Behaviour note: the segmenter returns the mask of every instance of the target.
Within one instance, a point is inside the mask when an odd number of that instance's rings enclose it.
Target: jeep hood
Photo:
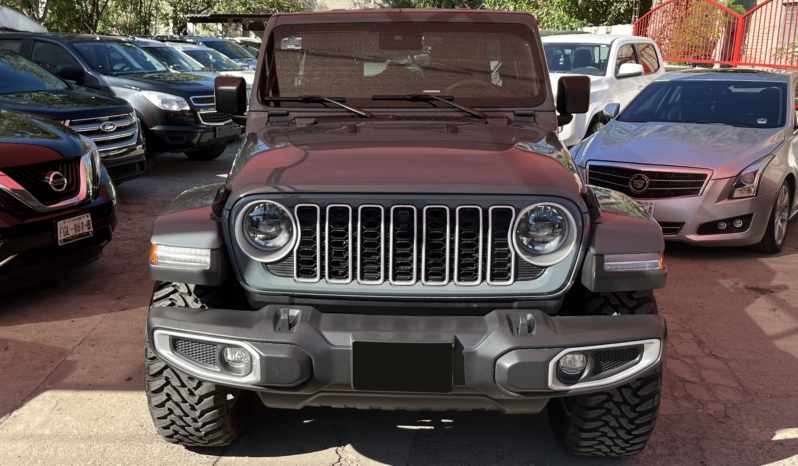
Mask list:
[[[660,123],[655,122],[641,123],[613,121],[592,138],[585,141],[575,151],[577,164],[582,167],[591,160],[713,169],[715,179],[737,176],[740,171],[761,157],[774,151],[785,139],[784,128],[748,128],[719,125]]]
[[[555,134],[544,132],[541,127],[492,126],[477,120],[471,123],[465,117],[453,133],[446,123],[375,123],[358,120],[357,129],[345,124],[314,125],[304,128],[269,128],[257,134],[249,133],[235,164],[228,183],[236,197],[259,192],[362,193],[367,194],[414,193],[480,195],[544,195],[568,198],[581,205],[580,188],[573,176],[555,157],[561,154],[559,142]]]

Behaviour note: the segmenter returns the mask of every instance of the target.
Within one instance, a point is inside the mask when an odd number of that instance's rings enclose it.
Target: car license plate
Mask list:
[[[352,385],[355,390],[391,392],[442,393],[451,393],[453,386],[453,370],[454,348],[452,343],[403,343],[354,341],[352,348]]]
[[[226,137],[236,135],[239,130],[237,126],[231,125],[226,125],[220,126],[215,127],[215,137],[218,138]]]
[[[647,213],[651,216],[653,217],[654,215],[654,211],[655,203],[651,201],[639,201],[638,199],[637,203],[643,211]]]
[[[79,216],[59,221],[57,224],[57,234],[58,244],[62,245],[93,236],[93,228],[90,214],[84,214]]]

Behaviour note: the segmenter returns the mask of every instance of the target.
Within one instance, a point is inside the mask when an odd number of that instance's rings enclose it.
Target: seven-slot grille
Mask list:
[[[694,169],[690,171],[667,171],[667,169],[649,169],[636,167],[590,163],[588,167],[588,184],[603,187],[619,191],[633,198],[666,198],[692,196],[699,196],[709,176],[708,172]],[[643,175],[649,180],[648,184],[642,192],[633,192],[630,187],[630,182],[635,175]]]
[[[52,205],[73,198],[79,194],[81,186],[81,178],[80,169],[81,157],[71,157],[73,158],[45,162],[23,166],[3,169],[4,173],[9,176],[44,205]],[[51,172],[60,172],[66,179],[66,188],[62,191],[56,191],[49,185],[47,175]]]
[[[380,285],[386,281],[397,286],[411,286],[420,282],[428,286],[442,286],[453,282],[462,286],[473,286],[486,282],[491,285],[511,285],[517,280],[533,280],[540,277],[546,269],[526,263],[521,264],[509,241],[516,214],[513,206],[493,206],[486,210],[479,206],[465,205],[454,208],[444,205],[430,205],[420,209],[413,205],[394,205],[389,208],[374,204],[365,204],[355,207],[345,204],[331,204],[324,207],[314,204],[297,204],[294,209],[299,237],[293,253],[281,262],[265,265],[270,272],[279,276],[291,276],[289,264],[293,264],[293,278],[299,282],[317,282],[323,279],[332,284],[345,284],[356,282],[365,285]]]
[[[69,121],[69,127],[80,134],[93,140],[97,146],[101,154],[110,151],[117,150],[136,143],[138,138],[138,128],[134,114],[125,114],[103,117],[87,119],[73,120]],[[110,122],[112,125],[105,125]]]

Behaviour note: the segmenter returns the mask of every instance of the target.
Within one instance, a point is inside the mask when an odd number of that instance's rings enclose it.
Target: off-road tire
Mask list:
[[[554,399],[548,402],[548,413],[551,426],[557,439],[568,452],[579,455],[611,457],[632,456],[643,450],[652,434],[656,422],[660,401],[662,370],[660,365],[655,371],[620,387],[602,392]]]
[[[199,380],[167,364],[152,351],[149,344],[145,344],[144,364],[145,368],[146,393],[150,412],[157,431],[167,442],[194,447],[211,447],[228,445],[240,434],[252,409],[254,392],[230,388]],[[208,307],[203,301],[203,292],[208,290],[194,285],[166,282],[156,282],[151,306],[198,308]]]
[[[222,155],[226,147],[226,143],[220,143],[189,150],[184,153],[189,158],[196,161],[209,161],[217,158]]]
[[[775,254],[781,251],[785,242],[786,236],[786,229],[789,223],[789,219],[785,227],[784,236],[780,242],[776,239],[775,222],[775,216],[779,214],[779,203],[782,190],[786,188],[787,192],[787,215],[788,219],[791,208],[790,198],[792,200],[792,191],[787,181],[784,181],[780,190],[774,201],[770,216],[768,218],[768,225],[765,234],[760,242],[749,247],[752,250],[760,253]]]
[[[597,120],[589,127],[585,137],[586,138],[600,131],[604,128],[605,124],[601,120]]]
[[[253,392],[229,388],[198,380],[168,365],[154,354],[148,344],[145,348],[145,375],[148,406],[157,431],[167,442],[188,446],[210,447],[227,445],[236,439],[241,432],[252,409]],[[228,395],[233,396],[232,402],[228,400]]]

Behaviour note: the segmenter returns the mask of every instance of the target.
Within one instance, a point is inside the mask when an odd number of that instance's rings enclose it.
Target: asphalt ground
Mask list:
[[[101,259],[63,277],[0,297],[0,465],[36,464],[217,465],[344,465],[367,464],[414,465],[665,465],[798,465],[798,222],[793,220],[783,253],[770,257],[739,249],[704,249],[669,243],[665,257],[670,272],[667,288],[656,291],[660,312],[668,320],[669,336],[660,415],[649,447],[637,458],[610,461],[565,455],[550,432],[546,415],[504,415],[494,412],[382,412],[322,409],[283,411],[256,408],[245,434],[230,447],[207,450],[191,450],[165,443],[154,431],[146,405],[142,364],[144,328],[152,283],[146,274],[149,239],[154,218],[184,189],[225,179],[236,147],[232,144],[221,158],[210,162],[194,162],[179,154],[164,154],[152,174],[119,187],[119,227]]]

